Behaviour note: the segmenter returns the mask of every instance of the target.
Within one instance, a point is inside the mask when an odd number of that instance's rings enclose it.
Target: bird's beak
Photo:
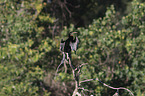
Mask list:
[[[76,33],[78,32],[74,32],[72,33]]]
[[[73,36],[74,33],[78,33],[76,32],[72,32],[70,36]]]

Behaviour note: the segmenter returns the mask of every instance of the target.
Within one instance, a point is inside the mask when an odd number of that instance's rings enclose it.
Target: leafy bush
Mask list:
[[[43,69],[37,64],[38,60],[42,58],[45,54],[46,53],[50,51],[52,47],[51,48],[52,40],[49,38],[42,38],[41,32],[42,33],[44,28],[40,27],[38,27],[36,22],[35,21],[38,16],[37,15],[41,16],[40,11],[41,11],[43,7],[42,2],[41,0],[36,1],[38,2],[28,1],[17,1],[13,2],[13,0],[9,0],[11,1],[6,1],[0,6],[1,12],[0,16],[1,20],[0,27],[0,35],[1,40],[0,51],[0,71],[1,69],[0,75],[1,73],[0,82],[0,95],[3,96],[9,96],[9,95],[13,96],[17,96],[24,95],[31,96],[33,95],[38,96],[43,94],[49,96],[51,92],[49,92],[45,89],[43,80],[45,73]],[[31,13],[33,11],[36,13]]]

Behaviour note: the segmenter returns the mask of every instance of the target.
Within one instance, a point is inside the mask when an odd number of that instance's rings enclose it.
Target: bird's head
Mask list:
[[[71,32],[70,31],[69,36],[72,36],[76,33],[78,32]]]

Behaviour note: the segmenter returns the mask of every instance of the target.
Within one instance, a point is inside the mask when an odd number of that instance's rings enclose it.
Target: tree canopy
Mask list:
[[[130,89],[135,96],[144,96],[145,92],[145,51],[145,2],[142,0],[96,0],[78,0],[74,1],[70,0],[1,0],[0,3],[0,68],[0,96],[19,96],[23,95],[28,96],[71,96],[75,87],[71,69],[67,64],[68,70],[66,74],[64,67],[60,67],[58,76],[54,79],[56,69],[60,63],[62,58],[62,54],[59,50],[60,42],[61,38],[66,38],[68,33],[72,31],[78,32],[79,44],[76,54],[72,53],[72,64],[76,67],[84,63],[88,63],[87,65],[82,67],[80,78],[82,80],[97,78],[109,85],[115,87],[124,87]],[[87,95],[102,96],[112,96],[116,91],[103,86],[100,82],[93,80],[95,81],[87,82],[82,84],[83,88],[90,90],[83,93]],[[118,93],[123,96],[129,96],[128,92],[122,90]]]

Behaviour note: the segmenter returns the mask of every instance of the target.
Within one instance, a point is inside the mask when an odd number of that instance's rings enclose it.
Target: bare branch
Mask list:
[[[64,62],[65,72],[66,74],[67,72],[67,67],[66,62]]]
[[[88,80],[80,81],[80,84],[86,82],[88,82],[93,80],[95,79],[86,79]]]
[[[82,89],[80,90],[91,92],[87,89],[79,87],[78,89]]]
[[[119,95],[119,90],[122,89],[123,89],[127,91],[133,96],[135,95],[128,89],[123,87],[116,88],[108,85],[104,83],[97,78],[84,80],[85,81],[79,81],[80,73],[82,65],[83,66],[89,63],[84,63],[80,65],[76,68],[73,68],[75,67],[71,64],[71,60],[67,55],[67,59],[69,59],[69,64],[72,70],[73,75],[75,82],[75,89],[72,96],[76,96],[77,95],[82,96],[80,95],[82,94],[78,93],[78,89],[82,89],[80,90],[91,92],[87,89],[83,88],[80,87],[81,82],[82,83],[91,81],[96,80],[103,84],[105,86],[111,89],[117,90],[117,92],[113,95],[116,96],[114,95]],[[63,60],[63,63],[68,61],[65,60],[65,54],[63,53],[64,54],[63,58],[62,62]],[[61,61],[61,63],[58,67],[56,73],[57,75],[57,72],[62,63]],[[108,57],[109,59],[109,55],[107,55]],[[107,62],[107,59],[106,60]]]
[[[103,84],[105,86],[112,89],[117,90],[123,89],[127,91],[133,96],[135,95],[128,89],[123,87],[116,88],[108,85],[104,83],[97,78],[93,79],[88,79],[80,82],[80,83],[87,82],[94,80],[96,80]]]
[[[97,80],[103,84],[105,86],[109,88],[119,90],[119,89],[123,89],[127,91],[133,96],[135,95],[128,89],[123,87],[116,88],[108,85],[102,82],[98,79]]]
[[[55,75],[55,77],[56,77],[59,67],[64,63],[60,63],[60,64],[57,68]]]
[[[72,16],[71,12],[65,4],[64,5],[65,9],[68,11],[69,15],[70,18]]]
[[[80,65],[75,69],[75,71],[79,69],[83,66],[88,64],[89,63],[84,63]]]
[[[55,34],[54,34],[57,27],[58,22],[56,22],[60,19],[56,19],[55,21],[54,19],[54,23],[55,23],[53,27],[52,34],[52,38],[54,39]]]

